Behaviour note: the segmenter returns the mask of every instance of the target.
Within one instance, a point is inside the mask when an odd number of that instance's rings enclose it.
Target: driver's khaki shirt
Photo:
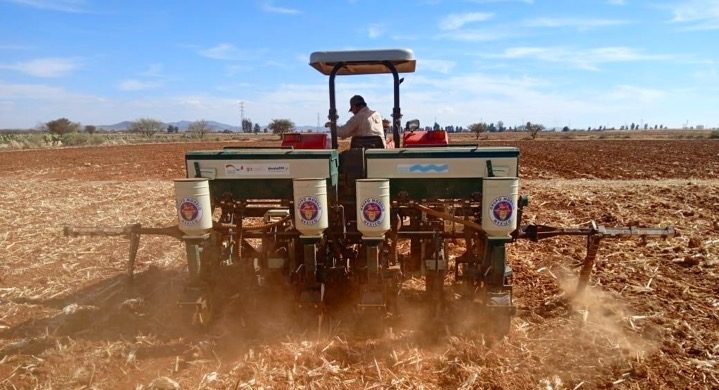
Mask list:
[[[370,110],[368,107],[364,107],[353,116],[353,117],[349,119],[345,125],[337,127],[337,136],[342,139],[354,136],[378,136],[382,138],[384,143],[385,135],[381,116],[378,112]]]

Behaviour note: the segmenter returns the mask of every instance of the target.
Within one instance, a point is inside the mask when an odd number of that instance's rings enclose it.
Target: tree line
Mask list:
[[[149,118],[139,118],[131,123],[127,130],[130,132],[140,134],[149,137],[164,131],[168,133],[179,133],[179,127],[171,124],[167,125],[157,119]],[[83,126],[78,122],[74,122],[64,117],[47,122],[42,125],[41,130],[58,135],[84,131],[90,134],[94,133],[98,130],[97,126],[91,125]],[[269,125],[264,130],[258,123],[254,123],[249,119],[242,119],[241,131],[244,133],[256,133],[272,131],[275,134],[281,134],[291,131],[295,128],[295,123],[288,119],[273,119]],[[207,121],[202,119],[190,123],[187,129],[188,133],[197,135],[199,139],[213,130]]]
[[[545,130],[545,125],[528,122],[524,125],[518,126],[513,129],[510,127],[505,129],[503,122],[499,121],[495,127],[495,123],[488,124],[484,122],[474,123],[468,126],[469,131],[475,133],[478,140],[481,134],[487,132],[521,131],[528,132],[531,138],[535,139],[540,131]]]
[[[128,131],[132,133],[136,133],[149,138],[158,133],[165,131],[169,133],[179,133],[179,127],[171,124],[167,125],[158,120],[150,118],[140,118],[130,123]],[[58,136],[83,130],[91,135],[97,131],[97,127],[92,125],[83,126],[78,122],[73,122],[64,117],[44,123],[43,129],[54,135]],[[500,131],[528,131],[533,139],[539,131],[544,130],[544,126],[540,124],[533,124],[529,122],[525,125],[507,129],[500,120],[496,126],[493,122],[489,125],[483,122],[471,124],[468,128],[469,131],[476,133],[478,138],[481,133]],[[288,119],[272,119],[264,132],[270,131],[274,134],[282,134],[293,131],[296,123]],[[201,139],[213,130],[206,120],[202,119],[190,123],[187,129],[187,133],[196,138]],[[242,131],[246,133],[258,133],[262,130],[258,123],[253,124],[251,120],[245,118],[242,122]],[[463,127],[448,126],[445,130],[452,132],[460,132],[465,131]],[[440,124],[435,123],[433,128],[427,128],[427,130],[441,130]]]
[[[475,133],[478,140],[482,133],[511,131],[528,132],[533,140],[539,133],[547,128],[543,125],[529,122],[515,127],[506,127],[502,121],[495,123],[478,122],[470,124],[466,129],[461,126],[450,125],[442,128],[436,121],[432,127],[427,126],[424,130],[438,130],[442,129],[450,133],[467,131]],[[127,130],[149,138],[158,133],[164,132],[171,133],[179,133],[179,127],[171,124],[167,125],[158,120],[150,118],[139,118],[131,123]],[[84,131],[89,134],[95,134],[98,130],[97,126],[91,125],[82,126],[79,122],[74,122],[64,117],[47,122],[41,128],[54,136],[61,137],[66,134]],[[257,133],[270,131],[274,134],[280,135],[295,130],[295,123],[288,119],[273,119],[264,130],[258,123],[254,123],[249,119],[242,119],[241,129],[242,133]],[[185,133],[195,138],[201,139],[213,130],[207,120],[201,119],[190,123]],[[628,126],[621,126],[618,130],[640,130],[640,124],[632,123]],[[658,125],[650,126],[645,123],[642,127],[644,130],[653,129],[667,129],[665,125]],[[586,130],[615,130],[614,127],[599,126],[595,128],[590,127]],[[572,130],[567,125],[560,130],[564,132]]]
[[[52,134],[60,137],[67,134],[83,131],[89,134],[94,134],[98,130],[96,126],[92,125],[87,125],[83,127],[79,122],[75,122],[63,117],[48,122],[44,124],[42,129]],[[142,118],[132,121],[127,131],[139,134],[149,138],[158,133],[166,130],[169,133],[176,133],[180,130],[177,126],[169,125],[165,128],[165,124],[158,120],[150,118]],[[198,120],[190,124],[187,131],[198,138],[202,138],[212,130],[206,120]]]

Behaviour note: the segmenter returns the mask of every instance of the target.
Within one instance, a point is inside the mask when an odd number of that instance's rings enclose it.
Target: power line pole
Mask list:
[[[244,102],[242,101],[239,102],[240,107],[241,117],[241,126],[240,126],[243,132],[245,131],[244,126],[245,121],[244,108]]]

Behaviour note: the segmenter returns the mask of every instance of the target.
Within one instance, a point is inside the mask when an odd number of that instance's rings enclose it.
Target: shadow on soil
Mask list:
[[[4,341],[0,351],[0,356],[40,354],[46,350],[78,340],[126,343],[137,359],[199,354],[233,359],[258,346],[286,342],[326,340],[339,336],[346,340],[365,340],[375,348],[389,348],[399,342],[429,347],[459,332],[466,334],[472,326],[466,321],[458,321],[464,328],[450,330],[448,326],[427,320],[421,292],[413,291],[403,298],[407,308],[399,319],[383,319],[376,313],[359,314],[351,309],[340,310],[319,324],[315,310],[299,311],[290,290],[274,290],[270,293],[244,295],[236,294],[229,298],[212,326],[203,330],[192,324],[192,309],[178,307],[177,302],[185,285],[186,272],[182,270],[161,270],[152,266],[131,281],[123,274],[92,284],[65,296],[46,300],[15,300],[16,303],[32,304],[59,310],[58,314],[31,319],[0,332],[0,340]],[[137,342],[149,338],[151,342]]]
[[[36,354],[54,346],[69,336],[74,339],[117,341],[133,341],[137,335],[159,334],[166,339],[177,338],[187,334],[190,329],[182,326],[182,313],[175,304],[183,282],[183,273],[175,270],[160,270],[151,266],[146,272],[138,273],[132,282],[123,274],[92,284],[65,296],[46,300],[16,299],[16,303],[37,305],[60,310],[57,314],[40,318],[33,318],[0,332],[0,339],[16,340],[0,348],[0,355],[23,354]]]

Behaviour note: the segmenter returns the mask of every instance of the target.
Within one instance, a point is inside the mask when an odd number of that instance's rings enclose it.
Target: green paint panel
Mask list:
[[[219,197],[228,192],[232,194],[233,198],[237,200],[244,199],[291,199],[293,196],[293,191],[292,180],[282,179],[276,179],[272,180],[264,179],[217,179],[209,181],[211,196],[214,198]]]
[[[432,158],[494,158],[513,157],[515,158],[519,156],[519,149],[512,147],[454,147],[450,148],[419,148],[397,149],[368,149],[365,153],[366,159],[387,159]]]
[[[296,159],[321,159],[326,158],[330,160],[337,160],[337,151],[329,149],[317,150],[268,149],[228,149],[226,150],[200,151],[190,151],[185,154],[186,160],[190,159],[195,160],[229,160],[236,159],[259,160]]]
[[[434,178],[430,179],[424,178],[397,178],[395,179],[390,179],[390,196],[393,198],[397,197],[400,192],[405,191],[409,194],[409,198],[414,200],[425,199],[468,198],[473,192],[482,192],[482,182],[481,178]]]
[[[210,191],[211,197],[218,198],[227,192],[231,193],[235,200],[256,199],[293,199],[293,184],[292,180],[284,179],[244,179],[240,180],[232,179],[217,179],[209,181]],[[334,199],[335,187],[327,179],[327,190],[328,200]]]
[[[336,150],[298,150],[276,149],[228,149],[226,150],[202,151],[192,151],[185,154],[186,162],[190,160],[198,162],[202,165],[203,161],[231,162],[239,160],[246,161],[313,160],[325,161],[328,166],[327,189],[330,199],[335,192],[338,180],[338,154]],[[249,199],[293,199],[293,177],[273,178],[232,177],[234,178],[219,178],[209,181],[211,197],[216,198],[229,191],[235,200]],[[188,172],[188,177],[195,177],[190,166],[191,172]]]

